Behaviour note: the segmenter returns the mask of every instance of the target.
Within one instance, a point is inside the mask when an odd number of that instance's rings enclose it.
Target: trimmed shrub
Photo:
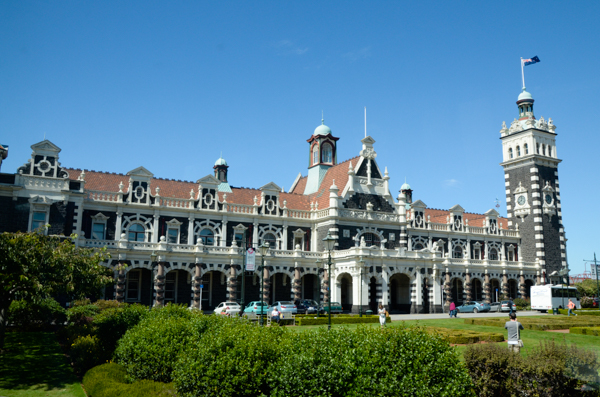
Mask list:
[[[349,324],[372,323],[379,323],[379,316],[363,316],[362,318],[358,316],[345,316],[341,317],[333,316],[331,320],[332,324]],[[296,324],[300,326],[315,325],[323,325],[328,324],[328,319],[327,315],[321,315],[320,317],[312,316],[306,316],[300,317],[299,315],[296,319]],[[385,322],[391,322],[391,318],[387,317]]]
[[[231,321],[242,321],[238,318],[231,319],[220,316],[205,316],[200,313],[196,313],[176,305],[169,305],[163,308],[152,309],[137,325],[127,331],[119,341],[114,354],[115,361],[125,366],[130,379],[147,379],[167,383],[172,381],[172,372],[180,352],[188,348],[190,343],[197,340],[206,330],[211,329],[211,334],[221,324]]]
[[[66,313],[69,324],[88,324],[92,322],[94,316],[98,314],[100,310],[98,306],[91,304],[83,305],[79,304],[67,309]],[[75,301],[80,303],[83,301]]]
[[[105,351],[111,356],[116,348],[117,342],[127,331],[137,325],[141,320],[147,316],[149,312],[148,308],[139,304],[126,305],[109,308],[101,312],[95,317],[93,322],[95,329],[95,333],[102,344]]]
[[[600,334],[600,327],[573,327],[571,328],[570,328],[569,332],[575,334],[580,334],[594,336],[599,336]]]
[[[228,324],[217,329],[213,328],[181,355],[173,375],[178,394],[182,396],[250,396],[271,395],[272,384],[268,381],[279,371],[280,357],[284,351],[293,349],[289,343],[289,338],[283,338],[290,332],[281,327],[259,327],[244,321],[230,320]]]
[[[85,336],[79,336],[70,347],[70,355],[75,371],[79,374],[83,374],[91,368],[105,362],[109,359],[106,354],[98,338],[94,335],[87,335]]]
[[[504,335],[499,333],[481,332],[466,330],[452,329],[436,327],[427,327],[426,332],[439,334],[445,340],[452,344],[471,344],[484,341],[495,342],[500,342],[504,341]]]
[[[382,330],[370,327],[359,327],[355,330],[339,328],[330,330],[321,329],[289,335],[292,346],[283,350],[283,354],[275,365],[268,380],[272,390],[271,396],[372,396],[376,395],[431,396],[461,396],[472,395],[469,376],[465,368],[459,361],[457,353],[440,336],[427,334],[423,328],[391,328]]]
[[[176,394],[172,384],[168,384],[145,380],[132,383],[127,383],[126,371],[124,367],[114,363],[108,363],[100,365],[89,370],[85,375],[83,379],[83,384],[88,396],[93,397],[112,397],[117,396],[138,397],[155,396],[159,397],[166,396],[175,396]]]
[[[101,299],[94,302],[94,306],[95,304],[99,309],[101,311],[107,310],[107,309],[123,307],[128,306],[128,304],[119,302],[116,300],[105,300]]]
[[[31,330],[43,328],[47,328],[53,324],[63,324],[66,320],[65,310],[60,305],[57,301],[52,298],[46,298],[36,302],[30,302],[23,300],[15,300],[11,302],[8,313],[8,323],[24,330]]]
[[[480,396],[513,395],[558,396],[573,396],[578,394],[584,384],[598,382],[598,370],[600,366],[595,353],[577,348],[573,345],[569,346],[556,344],[551,342],[540,343],[539,347],[531,349],[527,357],[512,353],[505,346],[489,345],[479,345],[468,348],[464,355],[466,364],[472,378],[476,394]]]

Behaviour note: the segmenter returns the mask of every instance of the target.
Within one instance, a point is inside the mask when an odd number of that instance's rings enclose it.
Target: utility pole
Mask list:
[[[594,266],[594,271],[596,275],[597,287],[597,293],[596,297],[599,298],[600,298],[600,287],[598,275],[598,271],[596,258],[596,254],[594,252],[594,260],[593,258]],[[584,262],[590,262],[593,260],[584,260]]]

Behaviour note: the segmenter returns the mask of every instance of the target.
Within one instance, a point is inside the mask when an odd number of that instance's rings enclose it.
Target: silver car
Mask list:
[[[275,301],[269,308],[269,312],[270,312],[276,307],[279,312],[285,315],[286,314],[297,314],[297,306],[291,301]]]

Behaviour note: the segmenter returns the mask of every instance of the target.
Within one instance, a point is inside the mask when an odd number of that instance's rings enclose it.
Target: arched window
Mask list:
[[[128,234],[128,240],[131,241],[144,242],[145,240],[145,230],[144,226],[138,223],[134,223],[129,227]]]
[[[498,260],[498,252],[496,248],[491,248],[489,252],[489,260]]]
[[[210,229],[205,228],[205,229],[200,230],[199,237],[204,245],[208,245],[213,246],[215,241],[214,236],[214,232]]]
[[[520,151],[520,146],[518,146],[516,148],[516,152],[518,158],[521,154]]]
[[[363,235],[367,247],[374,246],[380,246],[380,239],[378,235],[371,233],[364,233]]]
[[[413,247],[413,251],[414,249],[415,251],[424,249],[424,248],[423,244],[419,243],[418,243]]]
[[[509,158],[512,159],[513,157],[513,152],[512,148],[509,148]]]
[[[546,153],[546,145],[544,144],[542,144],[542,155],[544,155],[545,157]]]
[[[548,156],[550,156],[551,158],[552,154],[552,148],[549,144],[548,147]]]
[[[458,259],[464,258],[463,257],[463,250],[461,246],[455,246],[453,250],[453,258]]]
[[[323,162],[326,163],[332,163],[332,147],[329,143],[325,143],[322,147],[323,158]]]
[[[312,164],[314,165],[319,163],[319,156],[318,145],[315,144],[313,147],[312,157],[313,159]]]
[[[539,143],[536,143],[536,154],[540,154],[540,147]]]
[[[269,245],[270,249],[277,249],[276,242],[277,244],[277,241],[275,235],[272,233],[266,233],[263,237],[263,242],[267,242]]]
[[[524,154],[527,155],[528,153],[528,145],[526,142],[524,145]]]

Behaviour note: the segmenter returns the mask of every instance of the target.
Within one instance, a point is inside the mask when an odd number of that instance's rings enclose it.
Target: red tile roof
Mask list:
[[[342,194],[348,180],[348,171],[350,161],[355,169],[359,159],[359,155],[329,168],[317,192],[309,195],[303,195],[308,177],[302,177],[291,192],[279,194],[281,207],[285,199],[287,203],[287,208],[297,210],[310,210],[311,203],[318,203],[318,209],[325,209],[329,207],[329,189],[335,179],[335,185],[339,188],[338,197]],[[119,192],[119,183],[123,183],[123,193],[128,190],[130,176],[121,174],[90,171],[85,170],[85,189],[110,192]],[[156,187],[160,187],[160,196],[168,198],[190,199],[190,190],[194,190],[194,197],[197,197],[198,186],[196,182],[156,178],[152,178],[150,182],[151,193],[155,194]],[[238,204],[253,205],[255,195],[260,205],[261,193],[259,189],[231,187],[233,193],[226,193],[226,201],[230,204]],[[446,223],[446,218],[449,214],[449,210],[425,209],[425,216],[431,215],[431,221],[435,223]],[[479,214],[465,213],[464,218],[469,220],[469,226],[483,226],[485,215]],[[77,180],[82,171],[78,169],[64,169],[69,173],[70,180]],[[507,229],[507,218],[498,218],[502,229]],[[223,201],[225,193],[219,192],[220,201]]]

